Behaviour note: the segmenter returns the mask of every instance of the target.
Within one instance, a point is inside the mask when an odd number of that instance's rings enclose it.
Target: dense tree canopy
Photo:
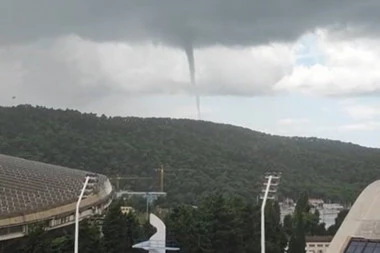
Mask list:
[[[167,237],[166,246],[171,247],[180,247],[180,252],[189,253],[260,253],[260,240],[261,234],[260,203],[256,205],[239,196],[220,193],[213,193],[202,197],[197,207],[186,204],[180,204],[171,208],[163,218],[166,225]],[[112,203],[107,212],[101,227],[99,222],[81,221],[79,235],[79,252],[83,253],[92,252],[103,253],[124,252],[131,253],[144,252],[143,250],[133,249],[132,244],[147,240],[156,230],[145,221],[137,219],[139,212],[137,211],[126,214],[121,213],[121,207],[128,203],[122,200],[117,200]],[[296,212],[291,216],[287,216],[284,226],[280,221],[280,210],[277,202],[268,201],[265,209],[266,253],[284,253],[289,241],[289,253],[302,253],[305,249],[305,235],[322,235],[326,233],[325,229],[319,232],[312,229],[319,226],[318,222],[314,223],[318,214],[310,212],[307,201],[307,195],[303,195],[298,199]],[[7,248],[5,252],[10,253],[21,252],[72,253],[74,243],[73,236],[73,229],[65,228],[59,233],[46,232],[42,226],[31,227],[30,235],[22,239],[25,243],[18,243],[18,248]],[[337,223],[341,222],[339,217]]]
[[[149,230],[149,234],[144,234],[144,225],[139,222],[135,213],[122,214],[120,207],[125,203],[118,201],[114,201],[106,214],[102,225],[98,222],[86,220],[80,222],[78,251],[81,253],[112,253],[116,252],[135,253],[144,252],[143,250],[133,249],[132,245],[136,243],[140,240],[145,240],[151,236],[153,232]],[[0,252],[13,253],[72,253],[74,248],[74,226],[69,226],[47,232],[42,224],[31,225],[29,233],[25,238],[15,239],[13,244],[2,246],[0,241]]]
[[[352,201],[363,187],[379,176],[380,151],[346,143],[312,138],[290,138],[269,135],[234,126],[200,121],[159,118],[110,117],[85,114],[71,110],[56,110],[25,105],[12,108],[0,107],[0,153],[23,157],[60,165],[100,172],[110,176],[117,174],[128,176],[151,176],[154,169],[163,164],[170,170],[165,179],[165,189],[168,193],[168,200],[172,203],[194,203],[204,192],[219,191],[237,193],[246,197],[255,196],[263,173],[268,170],[284,172],[279,193],[296,198],[300,189],[308,191],[312,196],[341,201]],[[137,181],[130,182],[131,187],[148,187],[153,182]]]
[[[288,253],[305,253],[306,242],[306,238],[307,230],[311,230],[308,227],[307,217],[310,213],[310,206],[308,200],[308,196],[305,192],[302,193],[297,202],[294,214],[293,215],[293,222],[292,231],[289,242],[289,246]]]
[[[167,229],[170,233],[169,238],[177,243],[181,248],[181,252],[202,253],[232,253],[236,252],[247,253],[260,253],[260,207],[251,203],[247,202],[240,198],[221,194],[213,194],[203,199],[197,208],[189,205],[181,205],[174,208],[170,211],[166,218]],[[283,253],[287,243],[287,239],[283,227],[280,222],[280,214],[277,207],[277,203],[269,202],[266,209],[266,217],[265,221],[266,235],[266,252],[271,253]]]

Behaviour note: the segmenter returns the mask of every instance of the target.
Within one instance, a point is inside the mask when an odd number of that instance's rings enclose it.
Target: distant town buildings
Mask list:
[[[321,199],[310,198],[309,200],[309,204],[313,207],[319,209],[323,209],[324,201]]]
[[[340,204],[336,203],[326,203],[321,199],[310,198],[309,201],[310,206],[311,204],[312,210],[310,211],[314,212],[317,208],[320,214],[320,222],[325,224],[326,229],[335,223],[335,219],[340,211],[346,208],[347,208]],[[281,216],[281,220],[283,220],[286,215],[292,215],[294,212],[296,204],[294,200],[288,198],[283,201],[278,204],[280,204]]]

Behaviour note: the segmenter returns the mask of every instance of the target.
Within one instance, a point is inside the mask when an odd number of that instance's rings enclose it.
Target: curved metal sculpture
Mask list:
[[[180,248],[172,247],[166,247],[166,227],[162,220],[157,217],[156,215],[152,214],[150,214],[149,218],[150,224],[154,227],[155,227],[157,232],[152,236],[151,236],[149,240],[133,245],[132,248],[138,248],[143,249],[149,251],[149,253],[164,253],[167,251],[178,251],[179,249]]]

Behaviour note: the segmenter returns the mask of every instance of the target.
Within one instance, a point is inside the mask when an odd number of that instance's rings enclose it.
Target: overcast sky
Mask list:
[[[274,134],[322,137],[352,142],[367,146],[380,147],[380,15],[380,0],[345,1],[331,0],[274,0],[270,1],[248,0],[112,0],[108,1],[92,0],[0,0],[0,105],[31,104],[59,108],[71,108],[83,111],[125,116],[196,118],[195,92],[200,93],[202,120],[229,123]],[[194,48],[196,89],[190,82],[188,61],[184,49],[190,46]]]

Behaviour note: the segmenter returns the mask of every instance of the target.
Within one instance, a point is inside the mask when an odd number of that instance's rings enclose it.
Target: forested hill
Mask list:
[[[142,176],[151,175],[152,169],[164,164],[168,170],[165,180],[165,187],[171,201],[192,202],[204,192],[213,190],[233,192],[254,198],[260,178],[265,171],[282,171],[283,177],[280,190],[283,195],[296,196],[302,190],[308,190],[311,196],[344,201],[350,201],[355,198],[362,188],[380,176],[380,150],[366,148],[351,144],[313,138],[290,138],[269,135],[234,126],[201,121],[161,118],[110,117],[85,114],[71,110],[57,110],[23,105],[16,107],[0,107],[0,153],[104,173],[111,176],[117,174],[125,176]]]

